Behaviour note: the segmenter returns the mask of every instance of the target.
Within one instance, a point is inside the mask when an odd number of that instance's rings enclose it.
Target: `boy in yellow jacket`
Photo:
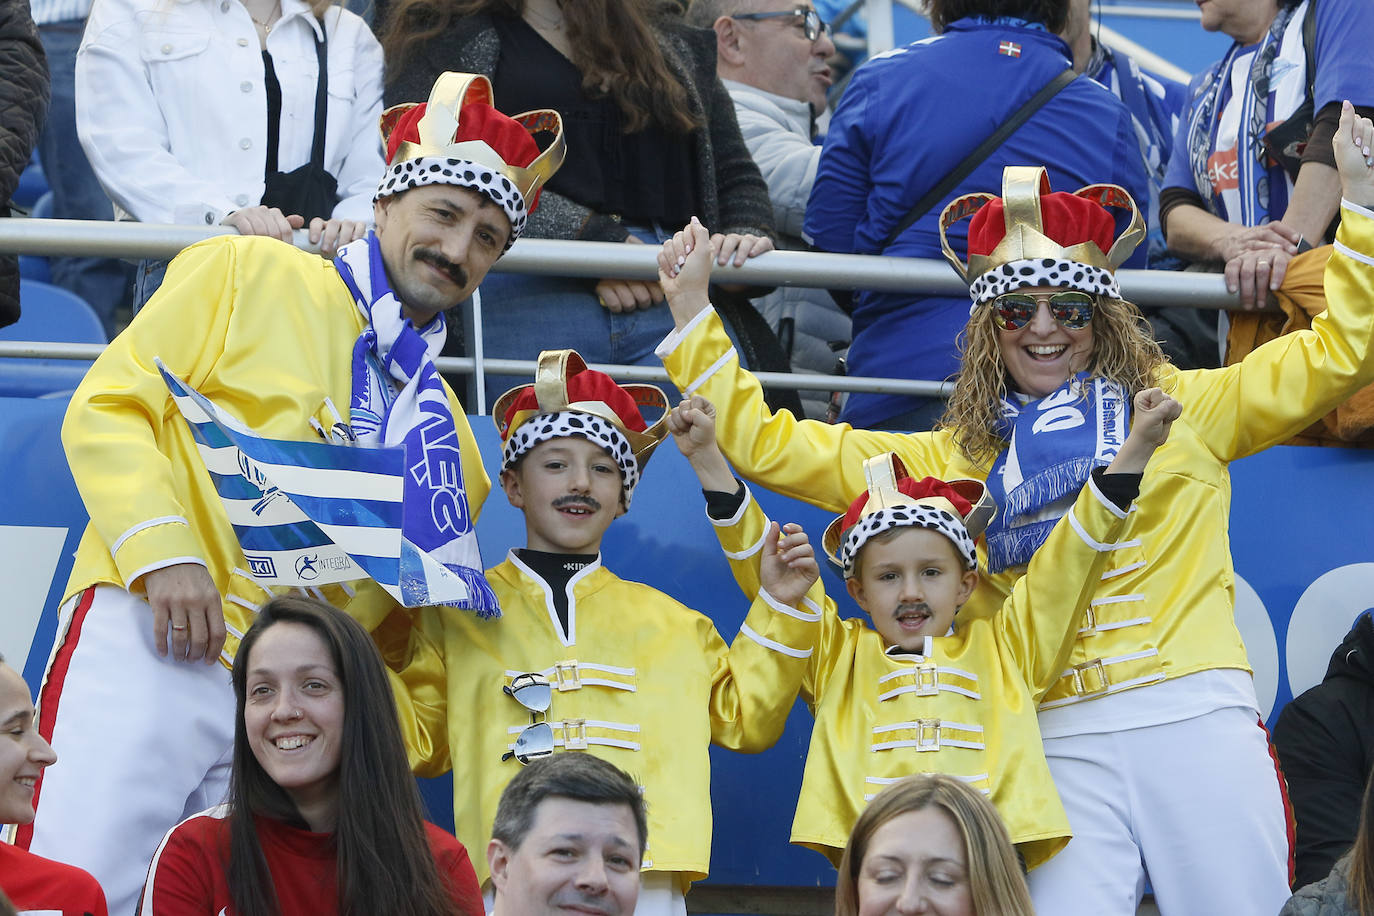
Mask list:
[[[486,573],[504,611],[501,620],[482,620],[443,608],[423,609],[412,627],[409,615],[396,614],[374,634],[395,673],[393,682],[412,763],[423,776],[453,770],[456,834],[471,849],[486,849],[502,791],[526,762],[555,753],[593,753],[636,777],[648,809],[648,837],[637,916],[685,916],[684,891],[708,873],[712,822],[708,746],[759,752],[775,742],[793,704],[820,624],[818,574],[810,545],[771,545],[757,568],[762,584],[737,636],[728,644],[709,619],[648,585],[620,578],[602,564],[601,539],[616,518],[628,511],[648,457],[665,435],[666,398],[654,385],[618,385],[608,376],[589,369],[574,350],[542,352],[534,383],[503,394],[492,410],[504,444],[500,482],[508,500],[525,515],[526,544]],[[487,861],[474,860],[480,880],[487,879]]]
[[[1029,869],[1041,864],[1066,845],[1071,833],[1041,749],[1035,706],[1061,674],[1096,585],[1111,569],[1130,562],[1131,545],[1117,541],[1148,460],[1180,412],[1178,403],[1156,388],[1136,395],[1134,426],[1117,456],[1091,478],[998,614],[967,619],[955,616],[979,583],[974,543],[995,511],[980,481],[913,479],[890,452],[864,462],[868,487],[826,531],[825,549],[843,570],[848,591],[873,622],[840,618],[833,600],[825,599],[820,633],[800,689],[816,718],[791,840],[838,860],[858,813],[882,787],[912,773],[939,771],[957,776],[988,795],[999,810]],[[784,534],[789,545],[806,538],[798,526],[771,523],[733,475],[716,443],[714,407],[700,396],[685,400],[670,414],[669,427],[707,492],[708,512],[745,595],[757,593],[759,553]]]

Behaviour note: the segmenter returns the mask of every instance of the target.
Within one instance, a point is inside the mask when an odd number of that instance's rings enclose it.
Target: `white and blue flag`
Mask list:
[[[407,467],[425,461],[408,462],[407,446],[365,448],[314,442],[275,440],[262,437],[156,363],[177,406],[192,431],[204,463],[221,498],[253,577],[262,584],[305,588],[371,577],[404,607],[444,604],[476,610],[481,616],[498,616],[499,610],[483,574],[470,518],[454,536],[473,560],[468,564],[440,562],[405,536]]]

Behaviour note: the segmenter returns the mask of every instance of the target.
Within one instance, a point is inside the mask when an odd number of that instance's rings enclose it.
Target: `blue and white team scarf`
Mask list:
[[[360,272],[338,265],[365,314],[381,319],[382,331],[367,327],[354,350],[354,439],[364,447],[314,441],[289,441],[264,438],[156,363],[190,429],[255,580],[265,586],[313,587],[371,577],[404,607],[447,605],[473,610],[483,617],[499,616],[499,605],[484,575],[465,492],[457,431],[429,349],[442,346],[442,319],[421,334],[400,317],[400,305],[387,285],[373,235],[345,246],[339,253],[364,262]],[[384,363],[406,379],[398,394],[376,374]],[[357,298],[358,274],[371,297]],[[375,265],[368,263],[370,249],[376,256]]]
[[[1196,189],[1220,218],[1239,225],[1257,226],[1282,217],[1287,206],[1290,180],[1280,164],[1270,162],[1262,140],[1270,124],[1283,121],[1301,105],[1306,93],[1305,52],[1301,45],[1300,18],[1295,21],[1299,8],[1305,12],[1306,6],[1282,7],[1258,46],[1245,47],[1234,42],[1222,61],[1200,79],[1187,125],[1187,151]],[[1220,151],[1222,123],[1237,131],[1235,175],[1225,177],[1225,186],[1219,187],[1214,175],[1212,157]],[[1246,66],[1245,91],[1232,98],[1233,72],[1237,66]],[[1291,22],[1298,30],[1297,41],[1285,49],[1285,38]],[[1277,96],[1276,83],[1285,83],[1282,101]]]
[[[354,348],[349,425],[359,444],[368,447],[405,447],[406,463],[402,533],[405,544],[437,562],[467,584],[472,596],[455,604],[489,616],[500,614],[497,600],[485,578],[465,486],[459,441],[446,392],[434,363],[443,346],[446,332],[443,315],[437,315],[426,327],[417,330],[402,313],[402,304],[390,287],[376,233],[370,230],[367,236],[341,247],[333,261],[367,323]]]
[[[1067,380],[1058,390],[1040,399],[1018,404],[1003,398],[1000,433],[1009,445],[996,459],[986,482],[995,504],[1002,507],[986,531],[989,573],[1027,564],[1047,538],[1056,523],[1070,507],[1095,467],[1109,465],[1124,443],[1129,426],[1130,401],[1122,385],[1102,378],[1088,380],[1085,371]]]

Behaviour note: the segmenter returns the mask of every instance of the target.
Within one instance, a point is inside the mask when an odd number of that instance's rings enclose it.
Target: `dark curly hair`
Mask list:
[[[1069,0],[927,0],[926,9],[934,31],[938,33],[943,32],[950,23],[966,17],[983,17],[987,18],[1012,17],[1044,24],[1050,32],[1057,33],[1063,31],[1068,16]]]

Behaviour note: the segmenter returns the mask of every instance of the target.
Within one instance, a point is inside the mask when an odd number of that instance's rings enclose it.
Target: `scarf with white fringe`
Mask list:
[[[407,455],[402,530],[402,539],[464,581],[470,595],[465,599],[447,603],[489,617],[501,614],[497,599],[485,577],[463,477],[460,445],[446,392],[433,361],[442,348],[446,332],[442,314],[419,330],[403,315],[401,302],[390,287],[376,234],[370,231],[367,236],[341,247],[333,261],[367,323],[353,350],[350,424],[360,446],[404,446]]]
[[[1046,397],[1020,404],[1003,398],[1001,423],[998,432],[1009,444],[996,460],[986,481],[990,496],[1001,509],[986,531],[989,573],[1027,564],[1073,501],[1095,467],[1108,465],[1123,445],[1129,426],[1130,402],[1122,385],[1103,378],[1089,379],[1087,372],[1080,372]]]

